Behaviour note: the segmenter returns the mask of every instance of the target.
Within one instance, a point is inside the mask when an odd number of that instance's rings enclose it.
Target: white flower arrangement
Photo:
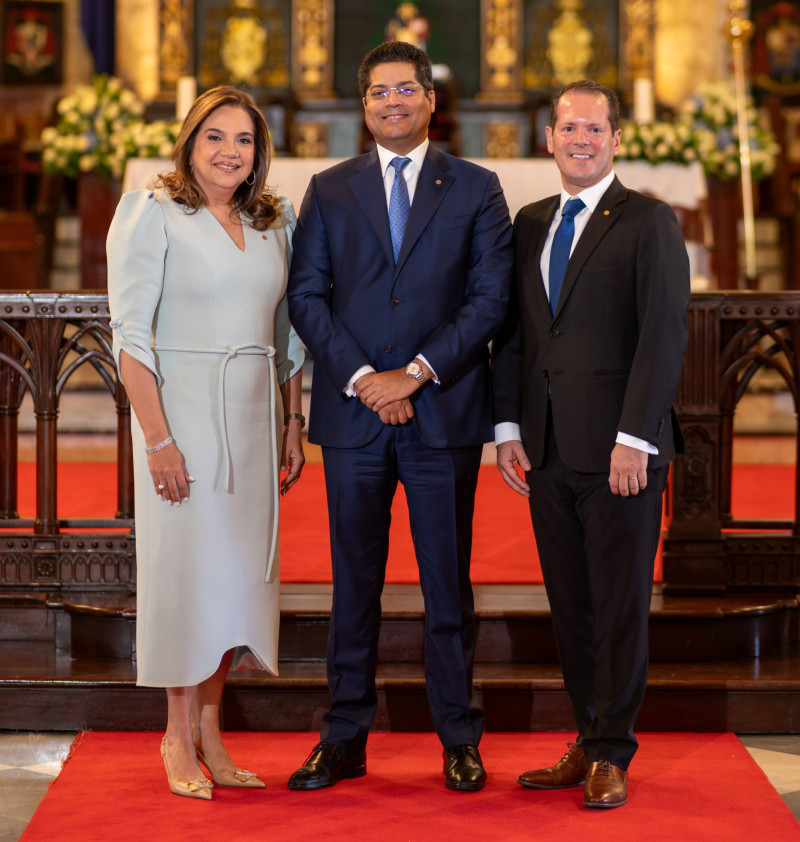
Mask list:
[[[698,154],[693,142],[691,130],[686,125],[663,122],[642,125],[629,121],[621,121],[621,139],[618,157],[631,160],[644,160],[653,164],[665,162],[671,162],[687,165],[698,159]]]
[[[739,133],[735,91],[733,86],[725,81],[702,84],[696,94],[688,99],[679,110],[678,121],[691,129],[698,155],[703,164],[706,174],[721,180],[731,180],[740,177]],[[748,96],[746,103],[752,179],[758,181],[773,173],[780,148],[771,132],[764,123],[759,112],[755,107],[752,98]]]
[[[57,126],[45,128],[41,136],[43,145],[42,162],[45,171],[76,177],[82,172],[95,172],[107,178],[121,178],[126,162],[130,157],[170,157],[180,126],[180,122],[157,121],[146,124],[142,118],[144,106],[133,92],[123,87],[120,79],[99,74],[93,78],[91,85],[81,85],[71,94],[61,99],[57,105],[59,120]]]
[[[619,157],[631,160],[645,160],[651,163],[672,162],[687,165],[695,161],[701,161],[706,175],[722,180],[732,180],[740,176],[739,135],[735,93],[733,88],[727,81],[702,84],[696,93],[680,107],[674,123],[659,122],[647,125],[639,125],[626,121],[621,122],[621,139]],[[771,132],[764,124],[760,114],[748,96],[747,109],[750,143],[751,174],[754,181],[758,181],[773,173],[780,148]]]

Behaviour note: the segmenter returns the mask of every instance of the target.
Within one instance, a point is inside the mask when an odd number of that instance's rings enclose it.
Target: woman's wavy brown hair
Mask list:
[[[248,218],[251,226],[260,231],[265,230],[279,214],[278,198],[267,191],[266,181],[271,159],[268,128],[262,113],[248,94],[231,86],[220,86],[211,89],[202,94],[194,101],[181,127],[172,155],[175,166],[175,172],[162,173],[156,183],[156,187],[163,187],[174,201],[190,208],[196,212],[206,205],[206,198],[192,172],[191,159],[197,135],[204,122],[214,111],[223,106],[232,106],[244,110],[252,119],[254,134],[254,150],[253,183],[242,182],[234,193],[232,210],[239,212]]]

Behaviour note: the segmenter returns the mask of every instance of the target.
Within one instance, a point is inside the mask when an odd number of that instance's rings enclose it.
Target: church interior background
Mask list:
[[[7,221],[3,250],[18,269],[5,286],[70,288],[76,284],[67,249],[55,249],[57,217],[78,213],[77,182],[92,174],[119,180],[128,159],[145,156],[167,158],[176,124],[194,93],[227,82],[248,89],[266,112],[276,157],[344,159],[370,147],[355,83],[357,64],[368,49],[387,37],[409,40],[427,49],[435,66],[437,105],[430,138],[448,152],[475,159],[528,159],[545,156],[544,135],[550,94],[562,83],[590,77],[619,89],[628,121],[621,158],[704,167],[712,197],[719,181],[733,181],[738,170],[733,108],[709,92],[715,83],[733,84],[736,40],[744,43],[746,82],[759,111],[751,140],[759,237],[767,247],[757,271],[762,289],[797,288],[800,268],[795,249],[800,160],[800,11],[795,3],[734,0],[447,0],[411,2],[352,0],[4,0],[0,6],[0,210],[21,215]],[[736,211],[712,225],[703,187],[680,205],[686,239],[702,246],[695,254],[695,289],[746,287],[750,270],[737,251]],[[99,73],[113,76],[137,104],[105,118],[118,146],[121,129],[132,124],[123,149],[87,150],[73,140],[79,129],[63,127],[66,95],[99,82]],[[677,123],[689,124],[721,103],[730,110],[714,128],[717,142],[669,134]],[[102,286],[103,276],[84,265],[82,287]],[[67,141],[43,130],[60,122]],[[738,18],[751,26],[738,40],[734,34]],[[718,158],[728,157],[715,171],[710,163],[711,148]],[[119,111],[118,96],[106,103]],[[685,116],[693,98],[697,112]],[[66,181],[46,177],[66,174]]]
[[[686,593],[701,599],[755,599],[746,610],[715,609],[719,625],[699,637],[701,654],[683,652],[675,672],[687,693],[723,676],[718,705],[689,701],[676,707],[668,691],[654,695],[648,723],[674,720],[673,710],[687,711],[679,727],[790,735],[747,742],[765,755],[784,751],[794,766],[780,765],[784,798],[800,818],[797,724],[800,714],[800,497],[796,467],[793,475],[794,517],[782,523],[731,518],[732,463],[796,464],[800,443],[797,418],[800,369],[795,353],[800,330],[800,3],[762,0],[157,0],[0,0],[0,525],[0,646],[10,653],[45,612],[51,621],[35,642],[71,656],[74,676],[80,648],[96,653],[87,613],[60,602],[62,594],[100,592],[113,633],[103,645],[124,648],[118,682],[135,691],[129,640],[130,603],[110,601],[136,588],[129,534],[115,536],[96,552],[91,538],[62,534],[52,479],[58,459],[118,461],[118,522],[133,525],[125,395],[115,388],[113,365],[79,365],[65,352],[58,365],[42,359],[27,390],[7,363],[16,360],[15,337],[31,335],[98,360],[104,350],[105,233],[121,190],[144,186],[168,161],[180,119],[195,94],[220,83],[247,89],[263,109],[272,134],[272,182],[299,206],[310,173],[371,148],[355,83],[358,64],[368,50],[388,37],[412,41],[427,50],[434,64],[437,107],[429,136],[436,145],[496,170],[513,212],[526,202],[557,192],[559,180],[543,143],[551,93],[563,83],[591,77],[620,91],[624,140],[616,169],[625,184],[668,200],[680,218],[692,264],[691,341],[677,405],[690,452],[673,470],[663,581],[656,584],[659,599]],[[70,731],[88,715],[76,700],[53,703],[47,693],[15,663],[0,674],[0,731]],[[17,514],[17,463],[37,462],[37,519]],[[129,692],[109,727],[126,727],[125,716],[158,719],[158,703]],[[42,700],[33,719],[16,700],[24,690]],[[740,116],[749,125],[747,162],[738,141]],[[315,699],[326,695],[321,656],[318,672]],[[737,110],[736,82],[751,104]],[[665,633],[664,648],[681,643],[679,633]],[[671,689],[670,665],[664,660],[662,686]],[[62,757],[68,744],[61,740],[47,757]],[[113,706],[97,687],[97,710]],[[66,314],[56,332],[51,306]],[[0,837],[8,820],[0,797]],[[308,728],[289,716],[287,728]],[[710,652],[724,641],[726,657]]]

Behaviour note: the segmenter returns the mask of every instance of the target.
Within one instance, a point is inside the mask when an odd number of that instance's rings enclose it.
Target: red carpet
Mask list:
[[[481,469],[475,510],[472,574],[473,583],[541,583],[542,579],[526,501],[506,487],[494,465],[484,465]],[[305,465],[302,479],[281,503],[281,579],[285,582],[330,582],[330,564],[325,489],[321,464]],[[752,465],[736,465],[734,476],[734,516],[792,518],[794,503],[794,465]],[[59,489],[58,512],[60,517],[112,517],[116,508],[116,466],[112,463],[81,463],[61,462],[59,466]],[[408,513],[404,495],[401,489],[395,499],[386,582],[392,583],[416,583],[418,579],[408,525]],[[35,466],[31,463],[19,463],[19,508],[23,517],[33,517],[35,512]],[[661,581],[662,575],[660,552],[656,564],[655,581]]]
[[[550,792],[527,790],[514,783],[521,770],[550,764],[564,751],[564,734],[487,734],[480,747],[490,778],[481,793],[452,793],[443,786],[439,743],[433,734],[377,733],[370,735],[367,776],[315,792],[290,792],[285,784],[289,774],[303,761],[317,736],[305,733],[232,733],[226,739],[234,758],[264,778],[267,790],[215,789],[213,802],[199,802],[169,794],[159,752],[160,734],[91,732],[78,739],[67,762],[21,838],[25,842],[119,842],[149,840],[156,842],[184,842],[189,839],[235,842],[250,840],[376,840],[398,842],[460,839],[509,841],[539,839],[614,839],[618,842],[751,839],[781,842],[799,839],[798,823],[736,737],[731,734],[644,734],[631,770],[629,805],[612,811],[583,809],[581,788]]]

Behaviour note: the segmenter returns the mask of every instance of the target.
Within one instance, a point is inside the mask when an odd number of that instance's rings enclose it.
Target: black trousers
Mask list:
[[[647,471],[647,488],[635,496],[624,497],[611,494],[607,474],[578,473],[565,465],[559,454],[552,419],[548,419],[546,459],[541,468],[529,471],[526,477],[531,489],[530,509],[567,692],[570,698],[579,735],[588,761],[607,760],[626,770],[638,746],[633,725],[644,696],[648,671],[648,622],[653,581],[654,562],[660,531],[663,493],[669,465]]]

